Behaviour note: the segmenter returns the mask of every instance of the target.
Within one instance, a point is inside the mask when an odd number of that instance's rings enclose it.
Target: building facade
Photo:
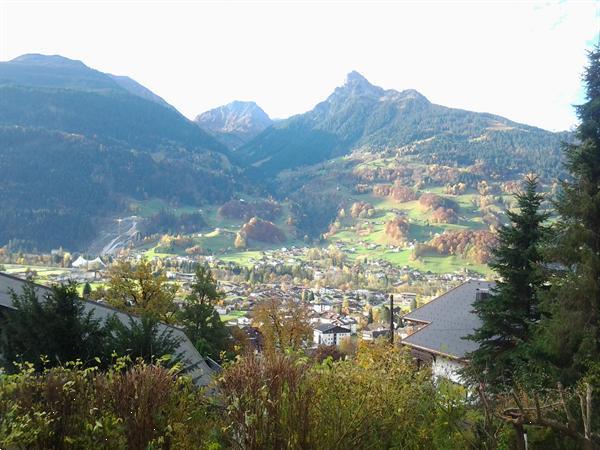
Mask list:
[[[339,345],[344,338],[350,338],[351,334],[351,330],[334,324],[321,324],[314,329],[313,336],[313,340],[315,345]]]

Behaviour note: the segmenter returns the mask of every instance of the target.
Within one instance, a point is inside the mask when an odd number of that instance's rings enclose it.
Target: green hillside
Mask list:
[[[0,200],[0,246],[12,240],[18,247],[45,249],[61,245],[76,249],[82,249],[97,233],[96,220],[126,210],[126,198],[140,199],[158,197],[169,201],[200,205],[213,202],[223,202],[238,188],[237,171],[229,162],[227,149],[171,107],[154,99],[140,85],[115,81],[113,76],[90,69],[82,63],[57,56],[26,55],[12,61],[0,63],[0,174],[2,180]]]
[[[384,151],[396,150],[425,164],[439,163],[454,166],[482,164],[504,176],[513,176],[522,172],[527,168],[547,176],[556,176],[561,173],[560,157],[560,144],[567,136],[516,123],[499,116],[455,109],[433,104],[415,90],[395,91],[374,86],[358,73],[352,71],[343,86],[337,88],[331,95],[312,110],[275,124],[239,150],[244,160],[251,168],[252,173],[271,175],[285,170],[314,164],[361,149]]]

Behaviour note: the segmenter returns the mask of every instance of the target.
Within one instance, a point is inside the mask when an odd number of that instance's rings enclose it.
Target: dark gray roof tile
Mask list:
[[[475,300],[477,291],[490,291],[496,284],[492,282],[478,281],[467,281],[421,307],[414,310],[404,316],[405,319],[422,322],[427,324],[418,331],[402,340],[403,344],[447,355],[456,358],[464,358],[466,354],[477,349],[477,343],[463,338],[471,333],[481,325],[480,319],[472,311],[472,305]]]

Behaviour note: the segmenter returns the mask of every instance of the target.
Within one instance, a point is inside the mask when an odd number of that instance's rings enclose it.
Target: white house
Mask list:
[[[337,325],[331,324],[321,324],[314,329],[313,338],[315,345],[339,345],[344,338],[350,338],[351,334],[351,330]]]
[[[328,303],[318,302],[317,303],[313,303],[312,306],[313,310],[318,313],[322,313],[327,311],[331,311],[333,309],[333,305]]]

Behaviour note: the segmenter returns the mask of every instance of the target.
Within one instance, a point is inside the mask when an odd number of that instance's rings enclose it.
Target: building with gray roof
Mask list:
[[[196,349],[181,329],[160,322],[159,329],[160,333],[166,329],[172,331],[172,337],[179,340],[180,344],[176,352],[181,354],[185,372],[191,377],[196,385],[201,386],[205,386],[210,383],[214,375],[215,371],[209,367],[205,359]],[[4,273],[0,273],[0,308],[8,309],[10,310],[14,309],[10,292],[20,293],[27,281]],[[92,310],[94,318],[105,321],[114,316],[127,326],[129,322],[130,317],[139,320],[136,316],[131,316],[106,305],[91,301],[83,300],[86,313]],[[35,287],[40,299],[50,291],[48,287],[36,284]]]
[[[446,376],[454,381],[460,381],[457,371],[466,363],[466,356],[471,352],[477,349],[477,343],[464,339],[482,324],[479,317],[473,313],[473,303],[477,297],[489,295],[490,290],[496,285],[492,282],[480,281],[467,281],[424,305],[403,316],[408,335],[402,339],[401,343],[411,348],[411,352],[419,361],[432,363],[434,375]]]

